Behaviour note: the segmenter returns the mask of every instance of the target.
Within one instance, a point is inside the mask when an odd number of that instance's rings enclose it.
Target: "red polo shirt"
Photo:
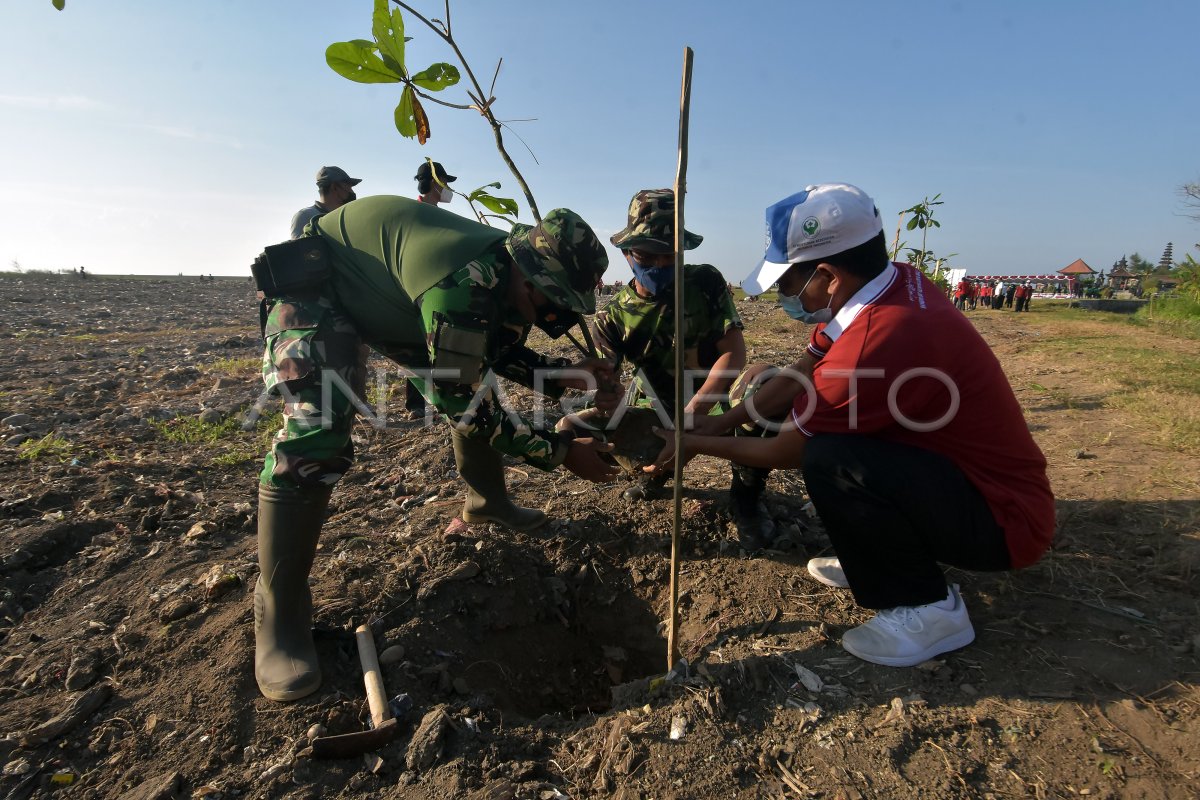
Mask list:
[[[1046,474],[1046,460],[1032,438],[1017,401],[995,355],[973,326],[926,277],[908,264],[892,264],[855,294],[830,322],[815,328],[808,349],[817,360],[813,375],[814,393],[803,392],[796,398],[793,417],[801,432],[810,437],[822,433],[859,433],[931,450],[951,459],[981,492],[1005,534],[1013,567],[1032,565],[1049,546],[1055,527],[1054,500]]]

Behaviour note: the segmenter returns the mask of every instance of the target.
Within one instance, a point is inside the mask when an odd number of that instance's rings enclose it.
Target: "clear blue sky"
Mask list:
[[[695,50],[687,204],[688,227],[706,237],[688,261],[716,263],[731,281],[740,280],[763,255],[765,206],[816,181],[855,182],[875,198],[892,236],[898,211],[940,191],[945,202],[928,246],[973,273],[1052,272],[1081,257],[1099,271],[1133,251],[1155,262],[1171,240],[1178,258],[1200,240],[1200,225],[1184,217],[1177,186],[1200,177],[1197,33],[1200,7],[1196,0],[818,3],[800,0],[577,3],[558,0],[457,0],[451,8],[455,35],[484,82],[503,55],[494,108],[503,119],[538,118],[512,125],[537,156],[537,164],[514,135],[507,139],[543,210],[573,207],[605,238],[622,227],[629,198],[637,189],[672,185],[675,168],[682,50]],[[499,179],[512,197],[520,192],[496,154],[488,126],[468,112],[429,107],[433,137],[425,147],[398,136],[391,121],[398,85],[356,85],[331,72],[323,58],[328,43],[370,36],[371,0],[202,0],[69,0],[61,13],[47,0],[7,0],[0,9],[6,45],[0,49],[0,153],[0,269],[85,266],[95,272],[244,274],[262,246],[285,238],[290,215],[315,199],[314,173],[322,164],[337,164],[363,180],[358,194],[415,194],[414,169],[426,154],[446,164],[464,189]],[[414,20],[409,26],[409,66],[453,58],[444,45]],[[442,2],[414,1],[429,16],[442,16]],[[614,249],[611,278],[629,275]]]

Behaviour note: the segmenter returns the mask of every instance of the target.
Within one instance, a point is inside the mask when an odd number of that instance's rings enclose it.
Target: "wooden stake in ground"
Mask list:
[[[684,201],[686,190],[686,175],[693,50],[685,46],[680,108],[677,173],[674,187],[675,201],[674,224],[675,237],[674,336],[675,382],[674,431],[676,457],[674,463],[674,498],[670,577],[670,592],[668,638],[668,672],[674,668],[680,656],[677,636],[678,620],[679,570],[682,520],[684,400]]]

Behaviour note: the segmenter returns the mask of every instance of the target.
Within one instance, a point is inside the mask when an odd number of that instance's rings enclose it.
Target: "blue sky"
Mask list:
[[[1099,271],[1133,251],[1155,262],[1171,240],[1178,258],[1200,239],[1200,225],[1184,216],[1178,186],[1200,178],[1195,43],[1200,7],[1194,0],[1009,2],[837,3],[783,0],[568,3],[560,0],[457,0],[451,8],[455,36],[483,82],[503,56],[494,109],[519,133],[538,160],[511,133],[506,140],[544,212],[560,205],[579,211],[604,239],[624,225],[629,197],[638,189],[671,185],[674,180],[682,50],[695,49],[687,201],[688,227],[706,238],[688,261],[713,263],[738,282],[763,255],[763,208],[813,182],[846,181],[874,196],[892,236],[899,211],[940,192],[944,201],[928,246],[973,273],[1052,272],[1081,257]],[[93,272],[243,274],[261,247],[286,237],[290,215],[315,199],[314,173],[323,164],[338,164],[363,181],[358,194],[415,194],[414,170],[426,154],[446,164],[464,189],[499,179],[509,197],[521,194],[496,153],[489,128],[472,113],[429,107],[433,137],[425,147],[397,135],[391,121],[398,85],[356,85],[331,72],[323,58],[328,43],[370,36],[371,0],[206,0],[187,4],[149,0],[69,0],[61,13],[46,0],[8,0],[0,9],[6,47],[0,49],[0,151],[6,156],[0,203],[0,268],[54,269],[84,265]],[[410,68],[453,57],[446,47],[414,19],[408,25]],[[429,16],[442,16],[442,3],[414,1]],[[610,278],[629,275],[614,249]],[[465,103],[457,88],[443,96]],[[460,198],[449,209],[468,214]]]

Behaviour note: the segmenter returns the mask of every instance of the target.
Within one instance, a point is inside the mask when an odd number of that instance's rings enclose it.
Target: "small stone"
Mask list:
[[[185,598],[176,598],[166,603],[158,616],[161,622],[166,623],[176,621],[185,617],[197,610],[198,604],[193,600]]]
[[[381,665],[389,665],[398,663],[404,660],[405,652],[405,648],[401,645],[393,645],[384,649],[379,655],[379,661]]]
[[[968,683],[962,683],[960,686],[960,690],[964,694],[970,696],[974,696],[978,695],[978,690],[972,684]]]
[[[5,441],[5,445],[11,447],[16,447],[26,441],[31,439],[30,435],[24,433],[20,433],[7,438]]]
[[[198,418],[201,423],[208,424],[218,424],[223,420],[224,416],[222,412],[217,409],[207,409],[199,414]]]
[[[179,772],[171,771],[159,775],[146,781],[122,797],[128,800],[169,800],[177,795],[182,783],[182,776]]]
[[[326,730],[325,726],[318,723],[316,723],[309,728],[306,734],[307,741],[310,743],[314,740],[325,734]]]
[[[470,694],[470,687],[467,681],[464,678],[460,677],[454,679],[452,684],[456,693],[464,696]]]
[[[443,741],[449,722],[444,705],[439,705],[426,713],[409,743],[405,758],[407,769],[419,771],[432,766],[442,753]]]
[[[672,741],[682,739],[686,733],[687,725],[686,718],[681,715],[677,715],[672,718],[670,726],[669,737]]]
[[[28,774],[32,767],[29,761],[24,758],[17,758],[5,764],[2,770],[3,776],[18,776]]]
[[[478,563],[472,561],[468,561],[460,564],[451,571],[445,578],[446,581],[457,581],[466,580],[478,576],[482,569]]]
[[[213,527],[210,523],[204,522],[197,522],[189,529],[185,535],[185,539],[193,540],[204,537],[212,532]]]
[[[72,659],[68,668],[65,683],[67,690],[77,691],[85,688],[95,681],[97,676],[95,660],[91,654],[79,654]]]
[[[29,414],[17,413],[6,417],[0,420],[0,424],[10,427],[15,428],[23,427],[32,422],[32,418]]]

